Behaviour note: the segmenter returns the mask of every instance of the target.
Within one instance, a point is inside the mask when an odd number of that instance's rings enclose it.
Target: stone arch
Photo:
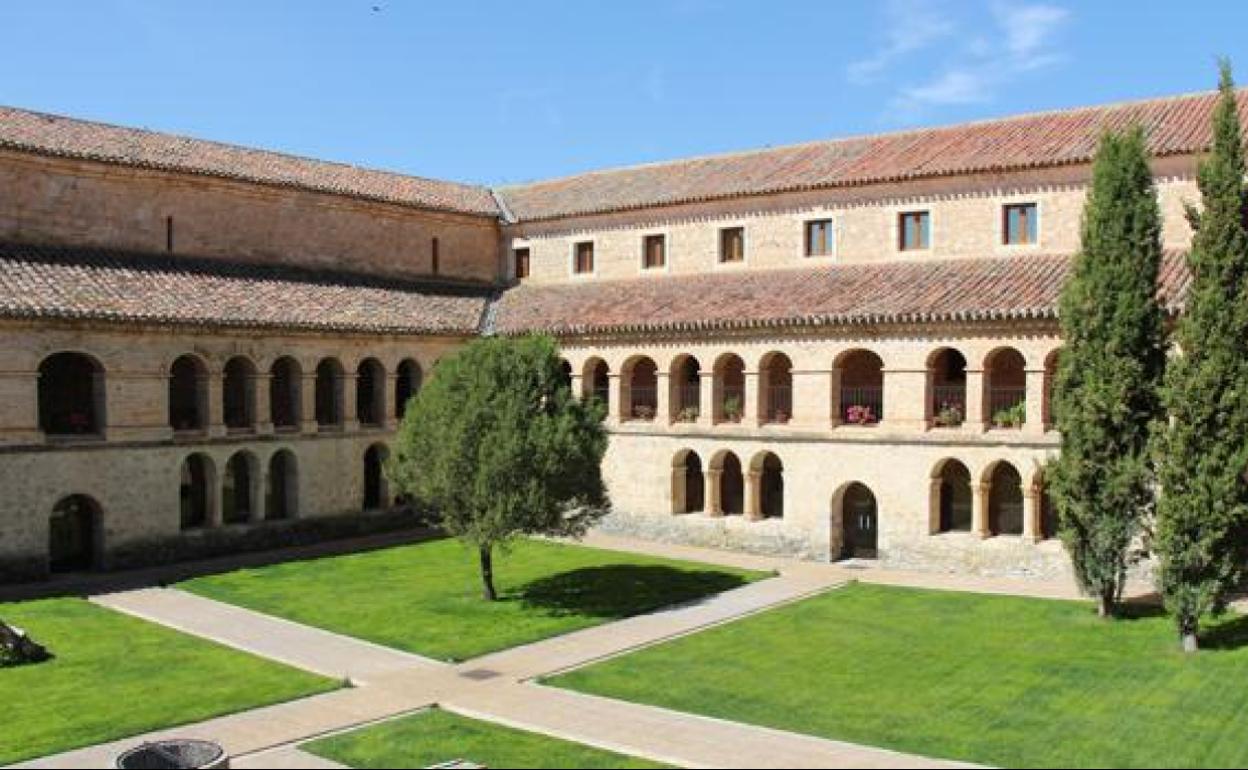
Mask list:
[[[714,423],[738,422],[742,419],[745,409],[745,361],[738,355],[730,352],[722,354],[715,360],[712,371],[713,385],[712,419]]]
[[[266,482],[265,518],[271,520],[297,518],[298,514],[298,467],[297,456],[290,449],[279,449],[270,457]]]
[[[223,367],[222,392],[222,417],[227,430],[238,431],[247,431],[254,430],[256,421],[255,398],[256,366],[247,356],[238,355],[230,358]]]
[[[877,425],[884,415],[884,384],[883,361],[879,355],[869,349],[857,348],[842,352],[833,362],[833,380],[832,396],[835,403],[832,413],[836,422],[844,424]]]
[[[599,357],[591,357],[585,363],[582,370],[582,378],[583,398],[597,400],[605,410],[609,403],[610,377],[610,368],[606,361]]]
[[[758,379],[759,384],[758,405],[759,424],[775,423],[780,424],[788,423],[793,418],[792,378],[792,362],[788,355],[779,351],[773,351],[766,354],[760,359]]]
[[[193,431],[201,432],[207,429],[208,401],[208,384],[209,378],[207,365],[199,356],[192,354],[184,354],[177,357],[169,367],[168,378],[168,419],[170,427],[176,432]]]
[[[653,359],[644,355],[635,355],[626,360],[621,369],[621,420],[653,421],[657,412],[657,389],[658,385],[657,366]]]
[[[697,513],[705,509],[705,494],[703,468],[701,459],[697,453],[689,448],[676,453],[672,462],[671,485],[672,510],[674,514]]]
[[[395,414],[398,419],[403,419],[410,400],[419,394],[422,384],[423,373],[419,363],[415,359],[407,358],[399,363],[396,369],[395,388]]]
[[[983,482],[986,486],[988,518],[988,530],[993,535],[1022,535],[1024,531],[1024,494],[1021,474],[1013,464],[1003,459],[991,464],[984,472]]]
[[[318,362],[315,375],[315,418],[319,429],[324,430],[339,428],[344,425],[343,406],[343,380],[344,370],[337,358],[327,357]]]
[[[282,356],[275,360],[270,368],[270,419],[276,431],[298,431],[302,419],[302,367],[296,359],[290,356]]]
[[[956,427],[962,424],[967,415],[966,400],[967,360],[957,348],[941,347],[929,354],[926,364],[927,374],[927,396],[926,400],[927,420],[934,427]]]
[[[41,362],[38,369],[38,415],[40,429],[48,436],[101,436],[105,427],[105,369],[95,357],[76,351],[63,351],[48,355]]]
[[[783,518],[785,508],[784,469],[781,460],[775,453],[764,450],[754,456],[750,464],[750,480],[754,488],[751,494],[755,499],[754,512],[757,518]]]
[[[385,476],[384,465],[389,453],[388,449],[384,444],[379,443],[369,446],[364,455],[363,486],[363,496],[362,509],[366,511],[384,509],[389,507],[388,481]]]
[[[878,504],[873,491],[862,482],[853,481],[843,484],[834,494],[832,500],[831,544],[832,548],[830,556],[834,558],[875,558],[878,553]]]
[[[211,458],[203,453],[194,453],[187,456],[181,464],[180,479],[180,526],[183,530],[207,527],[215,523],[217,507],[217,483],[215,466]]]
[[[971,474],[966,465],[957,459],[947,458],[937,463],[931,474],[930,511],[931,531],[936,532],[970,532],[974,525],[974,499]]]
[[[49,521],[49,571],[56,573],[95,569],[99,567],[103,550],[103,511],[96,499],[84,494],[72,494],[62,498],[53,506]]]
[[[670,412],[669,419],[674,422],[695,422],[701,414],[701,365],[697,358],[689,354],[680,354],[673,360],[669,374],[669,396]]]
[[[385,424],[386,374],[384,366],[375,357],[368,357],[359,362],[356,372],[356,413],[358,422],[363,426],[376,427]]]
[[[236,524],[247,523],[260,517],[260,471],[257,459],[251,451],[241,450],[232,455],[227,461],[222,478],[222,519],[225,524]]]
[[[1063,349],[1059,347],[1054,349],[1047,354],[1044,360],[1044,369],[1042,413],[1043,424],[1047,429],[1055,425],[1055,419],[1053,407],[1053,397]]]
[[[1026,359],[1016,348],[1004,346],[993,350],[984,358],[984,396],[983,413],[987,422],[998,428],[1018,428],[1024,424],[1026,415]]]
[[[727,450],[720,450],[712,458],[709,464],[718,485],[716,499],[719,505],[718,511],[712,510],[712,514],[733,515],[743,514],[745,509],[745,485],[741,462],[734,452]]]

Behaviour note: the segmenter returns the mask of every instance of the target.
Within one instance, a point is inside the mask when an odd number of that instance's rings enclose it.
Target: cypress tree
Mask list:
[[[1248,520],[1248,486],[1243,475],[1248,462],[1248,239],[1245,229],[1245,164],[1234,88],[1228,63],[1221,63],[1220,100],[1213,117],[1213,151],[1199,166],[1198,181],[1204,209],[1188,213],[1196,232],[1188,258],[1191,283],[1184,310],[1175,331],[1177,354],[1168,374],[1164,396],[1170,422],[1158,437],[1160,494],[1155,539],[1158,587],[1174,619],[1184,650],[1195,651],[1201,615],[1222,609],[1227,593],[1241,574],[1244,521]]]
[[[1082,590],[1096,599],[1101,617],[1113,616],[1124,585],[1132,550],[1154,501],[1150,443],[1151,427],[1160,415],[1160,388],[1165,366],[1164,313],[1156,298],[1156,282],[1161,262],[1160,215],[1143,133],[1138,127],[1123,133],[1103,135],[1094,163],[1092,181],[1082,220],[1081,248],[1060,300],[1060,319],[1064,341],[1053,397],[1054,414],[1062,439],[1061,453],[1048,470],[1051,499],[1058,513],[1059,534],[1071,558],[1075,575]]]

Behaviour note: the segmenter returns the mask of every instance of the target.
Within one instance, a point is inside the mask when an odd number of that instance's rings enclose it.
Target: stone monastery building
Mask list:
[[[1181,257],[1191,238],[1183,204],[1200,200],[1194,178],[1198,155],[1209,147],[1214,93],[1199,94],[637,166],[495,189],[428,179],[0,107],[0,577],[118,566],[139,550],[177,557],[201,545],[379,516],[394,503],[380,468],[406,402],[445,355],[478,334],[550,333],[561,343],[574,391],[608,403],[611,440],[604,468],[616,510],[603,527],[654,538],[823,559],[875,557],[889,565],[1042,575],[1067,569],[1045,497],[1041,466],[1058,448],[1047,399],[1060,349],[1056,302],[1075,249],[1094,149],[1103,130],[1143,124],[1154,158],[1168,255],[1159,291],[1174,311],[1187,281]]]

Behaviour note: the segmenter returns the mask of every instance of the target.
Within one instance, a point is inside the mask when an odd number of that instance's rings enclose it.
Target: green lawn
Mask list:
[[[51,661],[0,669],[0,702],[5,706],[0,722],[0,765],[35,757],[335,689],[339,683],[267,661],[75,599],[57,599],[0,605],[0,618],[25,629],[56,656]]]
[[[541,541],[522,541],[495,559],[495,574],[501,600],[492,603],[482,600],[475,553],[454,540],[440,540],[376,551],[244,570],[186,581],[178,587],[215,599],[436,658],[460,660],[679,603],[743,585],[766,574]]]
[[[1108,623],[1098,620],[1089,604],[856,585],[558,677],[553,685],[685,711],[917,753],[1002,766],[1248,767],[1248,617],[1228,617],[1213,626],[1201,654],[1183,657],[1169,618],[1144,610],[1134,619]]]
[[[383,724],[319,740],[300,747],[314,754],[356,768],[416,768],[456,759],[462,759],[493,768],[656,768],[665,766],[579,744],[463,717],[442,710],[435,709]]]

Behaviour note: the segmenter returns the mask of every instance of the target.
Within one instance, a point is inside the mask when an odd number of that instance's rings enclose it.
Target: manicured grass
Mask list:
[[[179,587],[211,598],[435,658],[461,660],[727,590],[766,576],[758,573],[541,541],[522,541],[494,560],[500,600],[493,603],[482,600],[475,553],[454,540],[441,540],[371,552],[250,569],[187,581]]]
[[[457,759],[462,759],[493,768],[654,768],[666,766],[572,742],[467,718],[438,709],[434,709],[401,719],[305,744],[301,748],[319,756],[356,768],[417,768]]]
[[[0,702],[5,706],[0,722],[0,765],[278,702],[337,688],[339,683],[290,668],[75,599],[58,599],[0,605],[0,618],[25,629],[56,656],[50,661],[0,669]]]
[[[1171,621],[1158,612],[1141,610],[1133,620],[1099,621],[1089,604],[856,585],[558,677],[553,685],[680,710],[923,754],[1009,767],[1248,767],[1248,617],[1229,617],[1216,623],[1204,642],[1209,649],[1189,658],[1179,652]]]

